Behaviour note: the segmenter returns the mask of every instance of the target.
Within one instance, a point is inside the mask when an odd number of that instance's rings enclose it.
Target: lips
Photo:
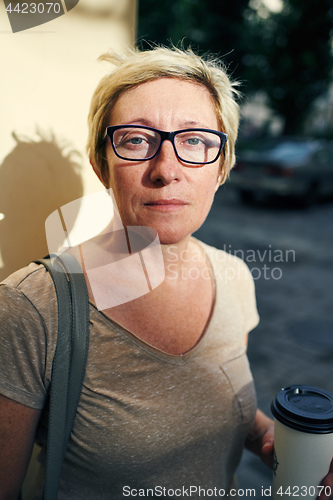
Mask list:
[[[178,210],[187,205],[189,204],[183,200],[172,198],[170,199],[159,199],[150,201],[146,203],[145,204],[146,207],[159,211],[164,211],[162,212],[173,211]]]
[[[179,199],[171,198],[173,199],[164,199],[154,200],[147,203],[145,205],[151,206],[154,205],[184,205],[188,204],[184,201]]]

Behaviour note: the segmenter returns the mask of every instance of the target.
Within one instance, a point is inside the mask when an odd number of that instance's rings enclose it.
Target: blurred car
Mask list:
[[[297,139],[293,138],[281,138],[264,144],[258,144],[258,150],[252,146],[251,150],[243,150],[238,154],[238,158],[230,177],[231,185],[238,190],[243,201],[249,202],[255,199],[275,195],[282,197],[289,197],[297,199],[308,205],[319,198],[333,195],[333,145],[330,141]]]

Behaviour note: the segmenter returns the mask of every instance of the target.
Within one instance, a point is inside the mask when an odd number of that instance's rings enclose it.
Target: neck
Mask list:
[[[164,260],[166,280],[167,279],[174,281],[184,280],[186,277],[191,278],[192,275],[196,275],[197,269],[205,265],[205,257],[203,251],[189,235],[186,239],[176,244],[168,245],[162,245],[162,252]]]
[[[142,253],[150,262],[150,271],[154,269],[158,275],[161,273],[161,262],[158,256],[160,247],[163,259],[166,281],[172,284],[182,281],[184,277],[195,274],[197,268],[207,264],[204,253],[200,247],[190,235],[177,243],[169,244],[159,244],[155,230],[149,227],[123,226],[116,217],[114,218],[109,226],[103,233],[100,243],[101,247],[114,257],[112,260],[116,260],[120,256],[128,255],[128,251],[133,254],[142,251],[149,246],[150,250]],[[153,243],[157,239],[157,245]]]

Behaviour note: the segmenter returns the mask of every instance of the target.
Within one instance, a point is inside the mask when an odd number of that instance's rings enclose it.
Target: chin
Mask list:
[[[193,234],[187,231],[184,231],[184,228],[177,230],[173,230],[167,229],[169,230],[159,228],[155,228],[157,231],[159,238],[160,244],[163,245],[175,245],[179,243],[192,235]]]

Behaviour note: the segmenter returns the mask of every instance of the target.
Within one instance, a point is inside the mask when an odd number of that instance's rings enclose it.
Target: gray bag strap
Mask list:
[[[84,276],[80,265],[72,255],[64,253],[51,259],[42,259],[36,262],[41,263],[47,268],[53,280],[56,292],[58,305],[58,337],[52,370],[47,445],[47,451],[44,496],[44,500],[56,500],[57,496],[62,467],[68,443],[73,426],[78,405],[85,373],[89,342],[89,308],[88,295]]]

